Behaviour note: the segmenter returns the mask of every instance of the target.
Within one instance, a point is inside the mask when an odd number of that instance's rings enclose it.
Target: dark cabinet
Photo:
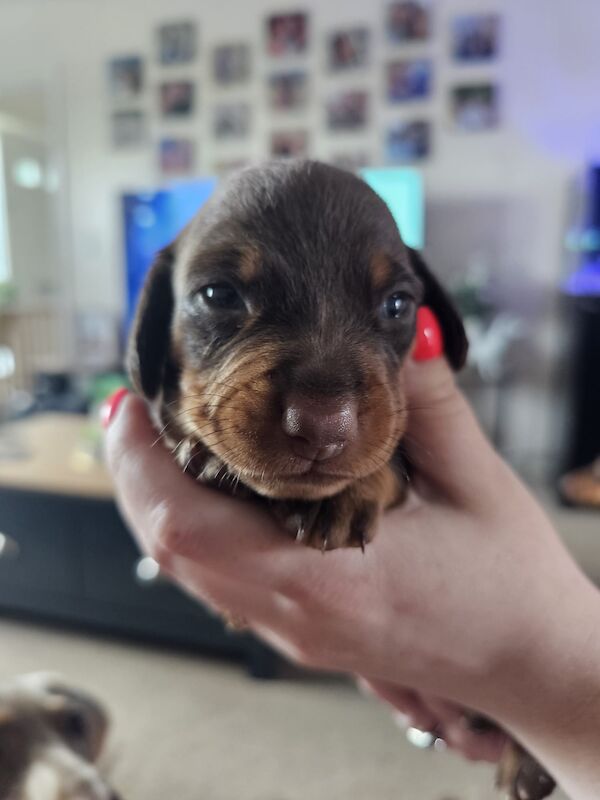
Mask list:
[[[257,677],[271,677],[276,670],[277,658],[272,652],[248,635],[235,634],[227,630],[219,618],[209,613],[174,586],[140,566],[140,552],[123,523],[113,501],[3,488],[0,492],[0,612],[19,613],[117,635],[194,648],[200,651],[246,659],[251,673]]]

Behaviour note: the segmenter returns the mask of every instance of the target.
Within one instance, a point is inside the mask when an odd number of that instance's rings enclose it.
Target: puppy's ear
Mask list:
[[[167,247],[158,254],[146,278],[131,331],[128,349],[127,364],[131,379],[136,390],[150,400],[155,398],[162,386],[164,373],[170,346],[170,328],[174,304],[172,277],[174,254],[172,247]]]
[[[468,341],[460,315],[453,301],[448,293],[437,280],[425,263],[420,253],[412,248],[408,248],[414,270],[423,283],[424,290],[423,304],[428,306],[432,309],[440,323],[444,339],[445,353],[449,363],[455,371],[460,370],[465,364],[468,348]]]
[[[0,703],[0,735],[3,731],[3,730],[13,723],[15,716],[14,709],[7,705]]]
[[[44,704],[43,713],[46,722],[70,748],[89,761],[96,761],[101,751],[105,740],[109,722],[107,713],[96,699],[81,691],[60,686],[52,687],[52,693]]]

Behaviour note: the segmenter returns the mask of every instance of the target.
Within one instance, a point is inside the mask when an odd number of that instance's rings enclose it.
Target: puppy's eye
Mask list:
[[[70,712],[65,715],[62,721],[62,730],[65,735],[70,738],[83,738],[87,732],[87,724],[85,718],[80,713],[74,712]]]
[[[200,295],[208,307],[218,310],[231,311],[238,311],[245,309],[245,304],[242,298],[236,289],[230,284],[224,283],[207,285],[200,290]]]
[[[414,305],[414,301],[412,297],[404,292],[397,291],[387,297],[384,302],[381,308],[381,314],[386,319],[401,319],[410,313]]]

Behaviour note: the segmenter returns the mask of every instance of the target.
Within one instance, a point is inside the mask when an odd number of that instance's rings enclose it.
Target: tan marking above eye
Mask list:
[[[239,272],[239,276],[244,282],[248,283],[256,279],[260,273],[261,263],[261,255],[258,249],[253,246],[248,246],[243,249],[240,258],[238,268]]]
[[[379,253],[372,257],[369,266],[374,289],[381,289],[388,283],[392,274],[392,266],[388,257],[384,253]]]

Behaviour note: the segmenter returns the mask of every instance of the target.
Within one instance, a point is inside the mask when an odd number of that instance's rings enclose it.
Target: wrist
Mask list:
[[[496,681],[499,690],[487,712],[496,719],[542,763],[573,798],[595,798],[600,796],[600,769],[597,758],[600,747],[600,592],[574,568],[567,580],[552,587],[554,598],[544,618],[539,620],[537,630],[531,632],[531,642],[504,664],[503,676]]]

